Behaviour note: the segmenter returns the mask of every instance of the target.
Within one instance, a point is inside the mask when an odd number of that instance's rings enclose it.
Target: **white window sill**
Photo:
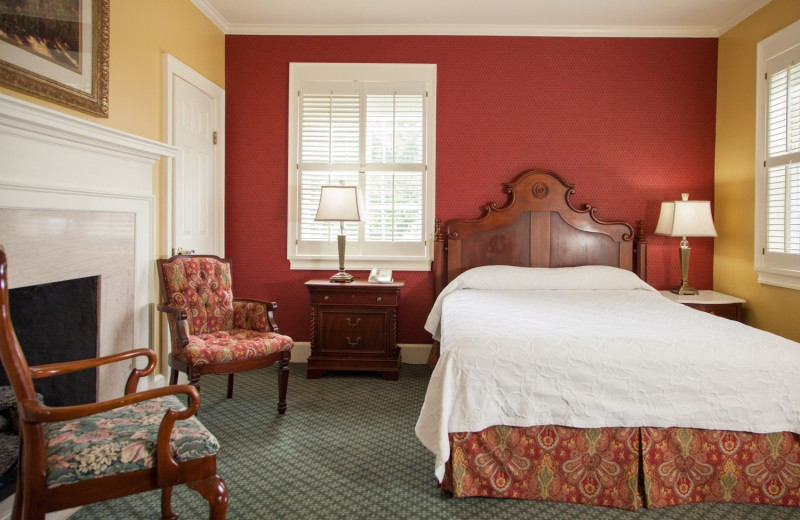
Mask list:
[[[375,268],[389,269],[399,271],[431,271],[431,259],[392,259],[386,258],[364,259],[354,259],[350,260],[345,257],[345,269],[349,271],[368,270]],[[337,271],[339,267],[337,259],[309,258],[289,258],[290,264],[290,270],[330,270]]]
[[[764,271],[758,271],[758,283],[782,287],[796,290],[800,290],[800,272],[792,271],[785,273],[780,273]]]

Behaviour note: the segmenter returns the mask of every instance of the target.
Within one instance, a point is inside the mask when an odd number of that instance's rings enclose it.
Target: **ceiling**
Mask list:
[[[386,34],[547,36],[696,37],[717,37],[766,4],[771,0],[394,0],[190,0],[226,34],[303,35],[382,35]]]

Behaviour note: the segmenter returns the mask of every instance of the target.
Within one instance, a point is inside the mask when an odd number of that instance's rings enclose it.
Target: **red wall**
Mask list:
[[[437,129],[436,214],[443,219],[480,216],[480,209],[487,201],[505,202],[502,185],[524,169],[551,168],[576,187],[572,205],[592,204],[601,220],[644,221],[647,234],[654,230],[661,201],[679,199],[681,192],[689,192],[692,200],[713,200],[717,39],[474,37],[332,37],[226,36],[227,147],[226,152],[226,254],[232,258],[236,295],[270,299],[279,303],[276,318],[283,332],[302,342],[309,340],[310,312],[304,280],[329,276],[329,271],[292,271],[286,258],[288,79],[289,62],[384,62],[437,64]],[[431,338],[422,328],[432,303],[432,278],[429,272],[395,272],[395,278],[407,280],[401,297],[399,343],[427,343]],[[678,238],[649,236],[649,283],[662,290],[679,282]],[[692,239],[691,284],[699,288],[712,288],[713,239]]]

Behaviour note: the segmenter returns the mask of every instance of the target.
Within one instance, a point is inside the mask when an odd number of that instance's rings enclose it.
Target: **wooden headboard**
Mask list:
[[[595,217],[596,208],[586,204],[582,210],[573,207],[568,197],[575,193],[574,186],[565,182],[557,173],[542,168],[521,172],[511,182],[504,184],[508,199],[503,207],[491,202],[483,206],[484,214],[478,218],[449,220],[443,235],[440,221],[437,220],[434,242],[434,292],[437,296],[447,283],[466,270],[483,265],[506,265],[536,267],[564,267],[584,265],[609,265],[634,271],[633,227],[623,222],[602,222]],[[638,260],[635,271],[641,278],[646,279],[646,242],[641,233],[636,247]]]

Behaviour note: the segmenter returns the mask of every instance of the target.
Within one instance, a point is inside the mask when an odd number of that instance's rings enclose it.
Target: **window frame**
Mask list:
[[[423,173],[424,198],[422,212],[423,254],[416,256],[384,256],[358,255],[348,246],[345,255],[345,267],[349,270],[364,270],[376,267],[407,271],[430,271],[432,262],[435,206],[435,165],[436,73],[436,64],[375,64],[353,63],[290,63],[289,78],[288,183],[287,254],[291,270],[323,270],[338,269],[338,255],[336,240],[321,243],[313,252],[304,253],[298,250],[301,212],[299,179],[300,101],[300,84],[305,81],[421,81],[426,83],[425,136],[425,169]],[[348,233],[348,243],[353,238]]]
[[[754,267],[758,275],[758,283],[800,290],[800,255],[783,253],[767,252],[768,172],[770,167],[767,140],[769,89],[768,67],[771,60],[780,59],[781,55],[790,52],[796,52],[800,47],[800,20],[758,43],[757,48],[757,80],[755,189]]]

